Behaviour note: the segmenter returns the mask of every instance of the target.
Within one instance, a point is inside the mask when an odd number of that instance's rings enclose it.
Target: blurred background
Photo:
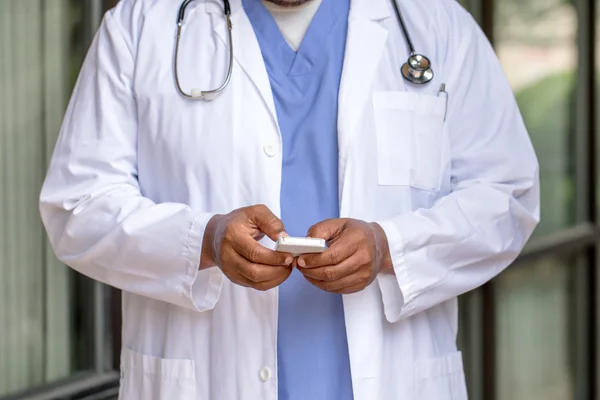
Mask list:
[[[600,335],[599,256],[600,232],[597,215],[599,205],[598,157],[597,78],[600,66],[597,0],[462,0],[463,4],[475,17],[492,42],[514,90],[540,160],[542,187],[542,222],[518,262],[491,283],[462,297],[459,342],[464,357],[471,400],[543,400],[600,399]],[[40,222],[37,204],[40,186],[79,67],[104,12],[117,2],[107,0],[0,0],[0,400],[27,399],[114,399],[117,392],[120,316],[120,293],[74,273],[55,260]]]

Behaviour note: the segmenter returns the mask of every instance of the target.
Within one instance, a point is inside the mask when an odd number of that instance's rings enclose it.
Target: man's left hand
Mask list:
[[[341,294],[348,294],[357,292],[362,290],[373,282],[379,272],[394,273],[386,235],[380,225],[353,219],[340,218],[342,219],[330,219],[319,223],[310,228],[307,235],[309,237],[325,239],[329,247],[322,253],[302,255],[298,258],[297,263],[298,270],[302,273],[309,282],[326,291]]]

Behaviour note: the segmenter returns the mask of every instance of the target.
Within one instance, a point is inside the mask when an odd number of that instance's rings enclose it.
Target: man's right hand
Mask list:
[[[287,236],[282,221],[278,218],[264,205],[256,205],[235,210],[225,215],[215,215],[208,223],[204,236],[200,269],[204,269],[212,266],[217,265],[231,281],[242,286],[249,287],[263,291],[273,288],[281,284],[290,276],[292,269],[293,256],[288,253],[276,252],[261,245],[258,241],[265,235],[275,242],[281,236]]]

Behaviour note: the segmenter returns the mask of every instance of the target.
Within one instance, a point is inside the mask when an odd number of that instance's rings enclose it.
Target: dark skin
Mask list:
[[[344,218],[326,220],[311,227],[306,236],[326,239],[328,247],[323,253],[300,256],[297,260],[298,269],[310,283],[326,291],[339,294],[348,294],[358,292],[362,290],[372,283],[379,273],[393,273],[393,267],[390,255],[387,238],[381,226],[375,223],[368,223],[360,220]]]
[[[306,236],[326,239],[328,247],[322,254],[304,255],[294,260],[291,254],[274,251],[263,246],[258,241],[265,235],[275,242],[282,235],[287,236],[282,221],[273,214],[266,206],[258,205],[239,209],[225,215],[216,215],[209,222],[205,231],[200,268],[203,269],[217,265],[231,281],[242,286],[249,287],[262,291],[271,289],[283,283],[290,275],[295,265],[309,282],[325,291],[341,294],[355,293],[370,285],[379,273],[394,273],[385,232],[378,224],[344,218],[326,220],[311,227]]]
[[[225,215],[216,215],[209,221],[204,235],[200,269],[208,268],[217,265],[230,280],[239,285],[263,291],[276,287],[285,281],[290,275],[293,269],[292,264],[294,259],[291,254],[274,251],[263,246],[257,241],[266,235],[275,242],[281,235],[286,235],[282,221],[278,218],[264,205],[256,205],[235,210]]]
[[[302,5],[312,0],[267,0],[270,2],[282,7],[297,7]]]

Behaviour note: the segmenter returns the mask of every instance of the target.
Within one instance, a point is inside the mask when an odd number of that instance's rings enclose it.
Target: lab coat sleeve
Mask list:
[[[377,278],[382,294],[386,320],[395,322],[430,308],[478,287],[491,279],[512,263],[524,246],[539,220],[539,197],[538,162],[511,89],[489,42],[472,18],[454,1],[443,1],[449,7],[448,42],[444,63],[447,72],[444,77],[449,97],[446,132],[449,138],[451,151],[451,171],[453,188],[450,194],[439,199],[433,207],[403,214],[387,220],[379,221],[387,236],[395,274],[381,275]]]
[[[135,41],[123,21],[135,21],[127,9],[133,2],[124,0],[116,9],[106,14],[85,61],[68,108],[40,196],[40,212],[53,249],[59,259],[72,268],[94,279],[132,293],[163,301],[195,311],[205,311],[213,308],[220,294],[223,275],[217,267],[199,271],[202,243],[205,228],[212,214],[196,212],[186,204],[172,203],[156,203],[142,195],[137,176],[137,129],[135,97],[132,88],[134,69]]]

